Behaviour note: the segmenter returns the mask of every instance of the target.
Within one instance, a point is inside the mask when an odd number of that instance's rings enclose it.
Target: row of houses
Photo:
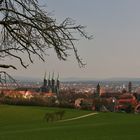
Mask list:
[[[106,111],[120,111],[131,112],[133,110],[135,112],[140,112],[140,104],[139,100],[140,98],[140,94],[132,92],[132,84],[133,83],[129,82],[128,87],[128,89],[122,89],[122,91],[118,92],[115,91],[115,92],[107,90],[102,90],[100,84],[98,84],[95,91],[94,92],[92,97],[84,99],[85,98],[80,98],[76,100],[75,101],[75,107],[78,108],[85,108],[94,110],[99,111],[103,110]]]

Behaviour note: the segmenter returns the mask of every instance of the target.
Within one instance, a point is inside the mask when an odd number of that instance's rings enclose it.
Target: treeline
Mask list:
[[[70,104],[67,102],[63,100],[64,101],[58,101],[56,98],[52,97],[45,98],[41,97],[33,97],[29,99],[22,98],[18,98],[4,97],[0,97],[0,104],[16,105],[31,106],[42,106],[53,107],[57,107],[70,108],[74,108],[74,104]]]

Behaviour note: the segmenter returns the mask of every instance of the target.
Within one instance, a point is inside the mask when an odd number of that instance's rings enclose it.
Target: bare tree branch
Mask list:
[[[12,68],[16,70],[16,67],[15,67],[11,65],[0,64],[0,67],[3,68]]]
[[[67,51],[69,50],[73,50],[76,58],[80,66],[83,66],[84,64],[78,53],[74,43],[74,42],[78,39],[74,37],[74,31],[79,34],[83,37],[87,39],[91,39],[93,37],[87,35],[84,30],[85,28],[84,26],[75,24],[72,19],[68,18],[65,19],[61,24],[57,24],[56,20],[51,17],[46,13],[48,12],[43,11],[39,5],[37,0],[0,0],[0,28],[1,32],[0,47],[0,55],[3,59],[9,57],[7,56],[11,56],[17,60],[19,60],[22,66],[26,68],[27,68],[28,64],[24,64],[22,56],[18,56],[18,52],[26,53],[28,56],[30,62],[33,63],[32,56],[33,55],[37,55],[41,60],[45,61],[44,57],[46,54],[47,49],[51,48],[55,48],[54,49],[57,55],[58,59],[62,60],[66,60],[69,55],[68,55]],[[10,65],[11,66],[7,65],[8,69],[9,68],[11,67],[15,69],[15,67]]]

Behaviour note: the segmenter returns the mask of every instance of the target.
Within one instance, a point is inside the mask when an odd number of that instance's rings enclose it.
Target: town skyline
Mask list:
[[[136,140],[140,138],[139,128],[140,129],[140,65],[139,58],[140,46],[140,20],[139,16],[140,10],[140,0],[49,0],[0,0],[0,61],[0,69],[0,140],[13,140],[17,139],[24,140],[28,139],[39,140],[45,139],[50,140],[63,140],[67,139],[86,140],[98,139],[102,140],[107,139],[118,140]]]

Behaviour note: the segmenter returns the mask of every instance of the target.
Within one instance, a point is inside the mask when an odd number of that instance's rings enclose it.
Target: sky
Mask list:
[[[140,0],[39,0],[39,3],[46,6],[46,11],[50,12],[52,17],[56,19],[57,22],[62,22],[65,18],[69,17],[75,20],[76,23],[87,26],[86,31],[94,36],[93,40],[80,39],[80,41],[76,42],[75,45],[78,50],[79,54],[87,65],[83,68],[79,68],[78,64],[72,52],[70,52],[71,56],[69,57],[67,61],[59,61],[57,58],[55,53],[51,50],[47,53],[50,55],[46,57],[46,63],[42,62],[36,58],[34,58],[35,62],[28,67],[28,69],[25,69],[16,62],[11,61],[19,68],[16,71],[12,70],[6,70],[13,75],[37,77],[43,77],[45,72],[54,72],[56,76],[59,72],[61,78],[68,77],[94,78],[96,79],[100,78],[123,77],[133,77],[140,78],[140,30]],[[9,59],[6,63],[10,62]]]

